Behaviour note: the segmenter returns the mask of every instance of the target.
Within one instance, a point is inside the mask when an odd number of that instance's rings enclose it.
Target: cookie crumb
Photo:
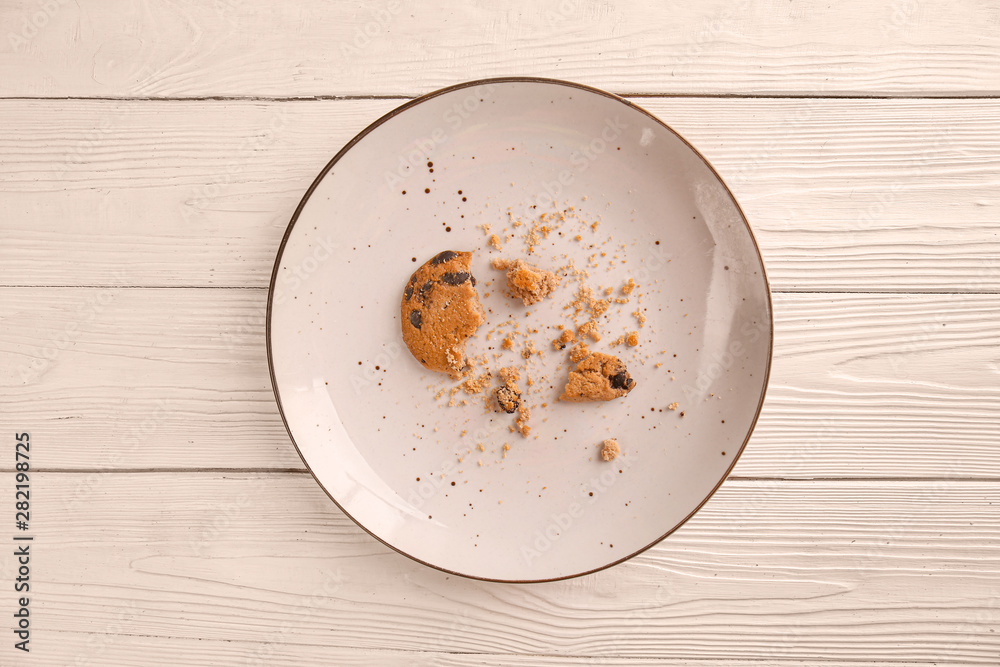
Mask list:
[[[521,299],[524,305],[528,306],[541,301],[558,287],[560,280],[559,276],[549,271],[532,266],[519,259],[511,260],[498,258],[493,260],[493,268],[506,271],[507,285],[511,297]]]
[[[615,438],[603,440],[601,452],[601,456],[604,461],[612,461],[620,455],[621,451],[620,446]]]
[[[462,385],[462,387],[466,394],[480,394],[489,387],[492,381],[492,373],[487,371],[480,375],[480,376],[467,379]]]
[[[570,355],[571,361],[578,362],[590,355],[590,351],[586,343],[580,341],[572,349]]]
[[[577,328],[577,335],[582,338],[582,337],[586,336],[590,338],[595,342],[599,342],[602,337],[598,329],[598,323],[594,320],[589,320]]]
[[[625,296],[629,296],[634,289],[638,287],[633,278],[629,278],[626,284],[621,287],[621,293]]]
[[[670,404],[667,407],[668,410],[677,410],[679,406],[678,402],[674,402]]]
[[[639,340],[638,333],[635,331],[628,333],[625,339],[625,341],[629,347],[634,347],[639,344]]]
[[[531,427],[527,424],[531,416],[530,408],[522,402],[518,409],[518,416],[515,422],[517,428],[522,435],[522,436],[527,437],[531,431]]]
[[[552,341],[553,347],[558,350],[564,350],[569,343],[575,341],[575,335],[570,329],[564,329],[558,338]]]
[[[502,250],[502,246],[501,241],[498,235],[492,234],[489,240],[489,245],[498,250]]]

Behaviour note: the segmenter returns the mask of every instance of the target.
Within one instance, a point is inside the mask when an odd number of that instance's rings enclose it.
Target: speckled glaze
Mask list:
[[[268,353],[275,393],[290,436],[307,466],[332,499],[363,528],[390,547],[433,567],[469,577],[520,582],[553,580],[591,572],[627,559],[669,535],[707,501],[733,467],[757,419],[767,383],[773,338],[770,298],[761,258],[745,218],[719,176],[696,151],[668,127],[641,109],[607,93],[564,82],[533,79],[495,79],[451,87],[407,103],[367,128],[333,159],[306,194],[286,232],[275,266],[268,306]],[[443,249],[474,250],[473,269],[489,322],[469,344],[470,353],[487,351],[499,341],[485,337],[490,326],[513,315],[540,331],[534,342],[550,351],[532,360],[533,433],[527,439],[510,432],[511,416],[486,411],[475,396],[469,406],[449,408],[434,398],[437,389],[454,385],[422,368],[401,343],[399,297],[413,269]],[[567,322],[563,306],[575,288],[568,278],[550,299],[529,309],[501,294],[501,274],[488,266],[492,257],[526,257],[523,241],[505,238],[503,252],[487,248],[482,223],[499,232],[512,216],[525,219],[570,206],[579,220],[599,223],[597,230],[550,235],[529,259],[549,269],[570,257],[581,267],[600,250],[607,253],[589,273],[593,286],[616,286],[631,276],[640,286],[628,305],[608,312],[604,339],[591,347],[621,356],[638,384],[627,397],[605,403],[565,403],[556,400],[571,364],[550,346],[552,324]],[[640,346],[609,348],[612,338],[631,329],[640,332]],[[623,455],[611,463],[600,458],[601,442],[614,437]],[[648,319],[641,328],[630,311],[639,307]]]

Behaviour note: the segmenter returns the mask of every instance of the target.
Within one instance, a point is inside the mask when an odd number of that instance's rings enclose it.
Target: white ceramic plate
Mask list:
[[[767,383],[772,345],[771,301],[760,254],[735,199],[705,159],[660,120],[617,96],[574,84],[541,79],[496,79],[453,86],[404,104],[360,133],[324,168],[295,211],[279,250],[269,294],[267,330],[271,379],[285,424],[303,460],[332,499],[361,527],[395,550],[432,567],[469,577],[516,582],[553,580],[588,573],[625,560],[668,536],[706,502],[735,464],[757,419]],[[490,327],[514,314],[541,332],[532,338],[550,351],[534,362],[539,381],[528,398],[535,408],[531,438],[509,433],[510,416],[486,412],[481,402],[450,408],[434,398],[435,389],[454,385],[420,367],[402,343],[398,314],[402,288],[418,265],[445,249],[476,250],[473,267],[490,320],[470,344],[471,352],[497,351],[498,338],[484,339]],[[529,310],[502,295],[490,258],[526,256],[520,236],[507,241],[502,252],[486,248],[482,223],[520,235],[508,222],[508,212],[527,221],[540,212],[572,207],[577,217],[543,242],[531,259],[550,269],[566,254],[582,266],[595,251],[608,252],[591,271],[593,285],[616,286],[631,276],[640,284],[646,325],[639,329],[630,305],[611,310],[604,339],[592,349],[613,352],[625,359],[638,386],[623,400],[585,404],[555,401],[567,372],[566,354],[551,350],[552,324],[567,321],[562,306],[575,288],[568,283],[547,303]],[[625,455],[609,464],[598,455],[598,444],[609,436],[618,439]],[[629,329],[640,331],[639,347],[607,349],[614,336]],[[596,232],[582,224],[600,221]]]

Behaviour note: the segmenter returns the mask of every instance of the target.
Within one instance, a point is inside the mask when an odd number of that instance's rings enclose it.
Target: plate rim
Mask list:
[[[466,579],[496,583],[517,584],[543,583],[568,580],[589,575],[618,565],[637,556],[663,541],[685,524],[710,500],[728,478],[743,453],[759,419],[768,386],[773,357],[774,337],[774,318],[771,288],[760,247],[745,213],[728,185],[708,159],[692,144],[664,121],[644,108],[619,95],[585,84],[554,78],[521,76],[475,79],[444,87],[411,99],[386,113],[368,125],[343,146],[318,174],[308,188],[294,211],[283,235],[276,254],[268,289],[265,325],[265,336],[269,376],[277,407],[287,434],[300,459],[318,485],[343,514],[369,535],[395,552],[432,569]],[[370,530],[343,507],[317,476],[296,442],[285,414],[275,375],[271,341],[273,299],[279,268],[286,244],[302,211],[314,191],[339,160],[360,141],[384,123],[407,110],[441,95],[471,87],[503,83],[536,83],[571,87],[608,98],[623,104],[641,113],[679,139],[705,164],[722,186],[737,210],[751,241],[759,262],[764,283],[769,327],[767,351],[762,388],[755,412],[745,437],[728,468],[708,494],[682,519],[660,536],[632,553],[601,566],[577,573],[538,579],[501,579],[462,573],[425,561],[391,544]]]

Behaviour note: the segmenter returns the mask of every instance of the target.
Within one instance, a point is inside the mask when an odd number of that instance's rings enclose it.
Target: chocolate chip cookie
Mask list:
[[[476,282],[470,270],[472,253],[447,250],[436,255],[420,267],[409,279],[404,287],[401,305],[401,323],[403,339],[412,355],[426,368],[458,377],[468,365],[465,354],[466,342],[486,319],[475,288]]]
[[[575,370],[571,371],[560,400],[573,402],[594,401],[607,401],[627,395],[636,385],[635,380],[631,378],[624,364],[617,357],[597,352],[593,352],[580,360]]]

